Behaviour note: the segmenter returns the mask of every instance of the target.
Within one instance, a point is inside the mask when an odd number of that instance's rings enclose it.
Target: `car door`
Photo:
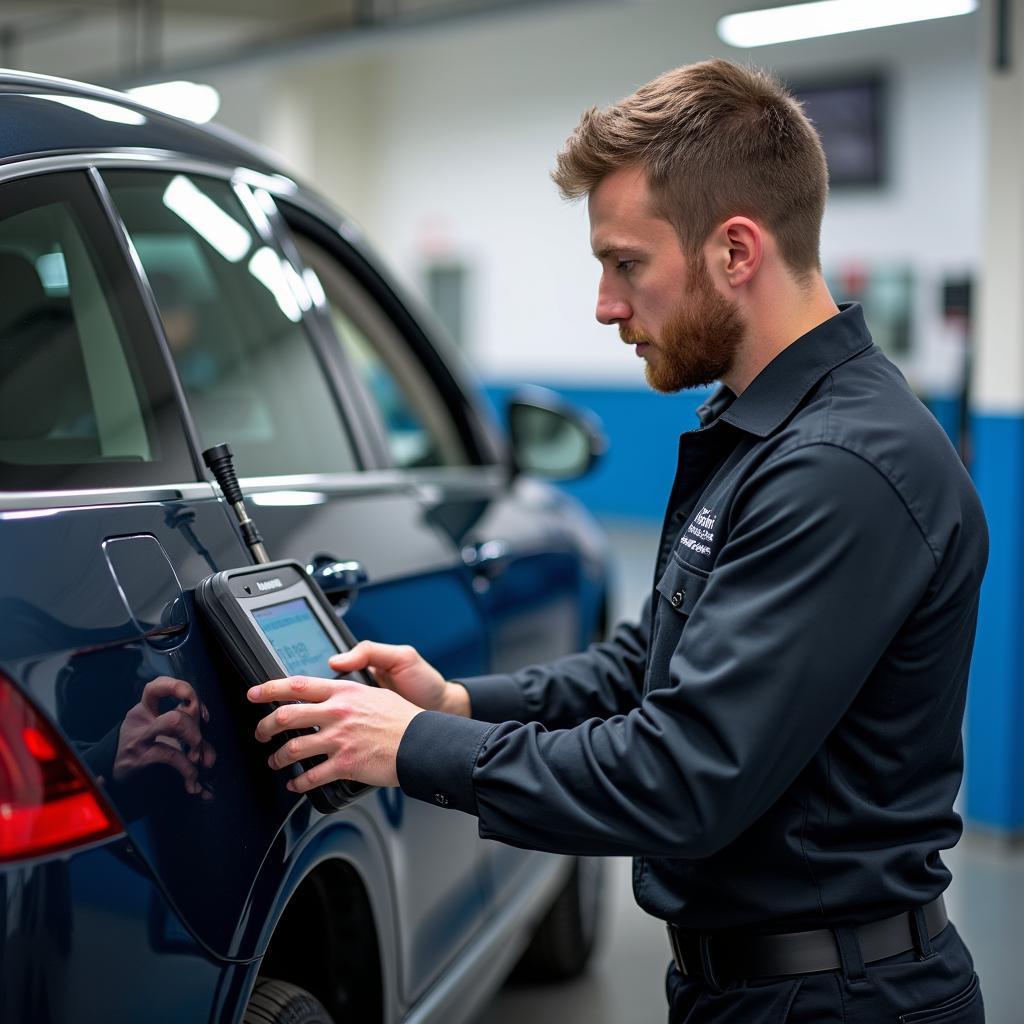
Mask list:
[[[480,610],[467,586],[457,548],[400,479],[375,470],[375,442],[335,363],[324,355],[307,286],[279,248],[272,229],[270,196],[243,183],[167,170],[108,170],[103,176],[153,293],[202,446],[229,441],[248,505],[272,557],[293,557],[314,568],[348,565],[348,569],[320,577],[356,635],[384,641],[414,643],[448,675],[479,672],[486,667],[486,634]],[[474,821],[405,798],[398,789],[378,791],[368,802],[388,854],[396,897],[405,998],[414,999],[437,976],[481,923],[484,906],[482,849]]]
[[[211,486],[201,480],[175,378],[138,289],[122,240],[108,216],[105,193],[95,173],[83,170],[0,179],[0,529],[5,571],[0,578],[0,669],[56,725],[114,808],[131,841],[115,853],[160,886],[162,901],[125,910],[149,919],[157,942],[172,908],[209,953],[251,957],[254,947],[240,944],[240,923],[260,864],[296,802],[276,787],[251,738],[252,721],[243,697],[226,682],[191,596],[197,581],[219,568],[246,563],[248,557]],[[68,907],[60,912],[87,916],[90,908]],[[68,941],[88,941],[88,927]]]
[[[592,607],[584,608],[582,576],[587,570],[577,533],[570,529],[570,500],[552,487],[522,476],[511,480],[509,462],[470,389],[459,384],[450,362],[444,361],[385,282],[351,245],[310,213],[286,202],[283,206],[305,273],[322,293],[335,343],[334,353],[362,385],[383,436],[389,463],[418,501],[422,516],[447,536],[460,553],[467,579],[487,626],[489,644],[488,672],[508,671],[568,654],[590,639]],[[506,898],[515,892],[521,872],[529,870],[530,859],[514,847],[486,842],[489,887],[494,898]],[[399,631],[396,640],[413,642]]]

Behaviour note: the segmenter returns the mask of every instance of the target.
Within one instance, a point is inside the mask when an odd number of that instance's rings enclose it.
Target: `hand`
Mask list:
[[[248,699],[255,703],[303,701],[299,704],[282,704],[259,722],[255,735],[263,743],[284,731],[315,728],[317,732],[290,738],[267,760],[271,768],[278,769],[318,755],[324,755],[326,760],[290,780],[287,785],[291,791],[302,793],[329,782],[346,779],[377,786],[397,786],[397,751],[409,722],[422,710],[394,692],[348,681],[296,676],[257,685],[248,691]]]
[[[148,682],[142,692],[140,702],[130,709],[120,727],[112,774],[115,780],[122,781],[149,766],[162,764],[172,768],[183,778],[187,793],[208,798],[213,795],[199,782],[199,768],[211,768],[216,758],[214,750],[202,737],[200,721],[209,721],[209,713],[187,681],[161,675]],[[169,697],[178,699],[178,707],[160,714],[159,700]]]
[[[467,691],[459,684],[449,682],[412,647],[407,645],[394,645],[362,641],[349,651],[330,657],[329,665],[342,675],[367,668],[379,686],[393,691],[421,709],[470,716],[470,703]]]

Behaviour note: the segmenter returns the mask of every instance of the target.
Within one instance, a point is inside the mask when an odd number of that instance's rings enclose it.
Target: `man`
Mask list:
[[[666,73],[608,110],[587,112],[559,157],[554,178],[566,197],[588,197],[592,248],[602,267],[596,316],[636,349],[652,387],[665,391],[723,382],[700,412],[701,427],[681,436],[678,472],[670,495],[652,594],[640,619],[584,653],[509,675],[448,683],[412,649],[364,643],[331,663],[340,673],[369,666],[382,688],[309,678],[267,683],[249,694],[254,701],[303,699],[270,713],[256,731],[262,741],[292,727],[320,727],[271,755],[274,768],[322,752],[329,760],[288,784],[298,792],[339,776],[402,788],[411,796],[478,815],[482,836],[567,854],[634,855],[634,892],[641,907],[669,922],[673,956],[668,985],[672,1022],[981,1021],[982,1005],[969,954],[946,918],[941,896],[951,878],[938,853],[956,843],[962,824],[952,808],[962,773],[961,722],[987,539],[983,515],[969,478],[940,429],[870,339],[857,305],[838,310],[821,277],[817,247],[828,181],[820,140],[798,106],[770,75],[713,59]]]

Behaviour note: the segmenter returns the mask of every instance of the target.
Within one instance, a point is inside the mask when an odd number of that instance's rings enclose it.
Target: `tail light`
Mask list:
[[[0,677],[0,862],[34,857],[72,848],[122,833],[123,828],[97,788],[80,767],[74,755],[56,732],[6,678]]]

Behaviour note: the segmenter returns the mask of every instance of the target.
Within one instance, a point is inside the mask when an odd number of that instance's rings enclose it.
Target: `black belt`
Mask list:
[[[842,965],[834,930],[826,929],[761,935],[720,932],[696,932],[668,923],[668,932],[676,967],[682,975],[702,977],[713,983],[725,983],[733,980],[815,973],[841,969]],[[867,964],[915,949],[912,911],[896,915],[851,929],[860,945],[863,962]],[[929,939],[940,933],[949,921],[942,895],[922,908]]]

